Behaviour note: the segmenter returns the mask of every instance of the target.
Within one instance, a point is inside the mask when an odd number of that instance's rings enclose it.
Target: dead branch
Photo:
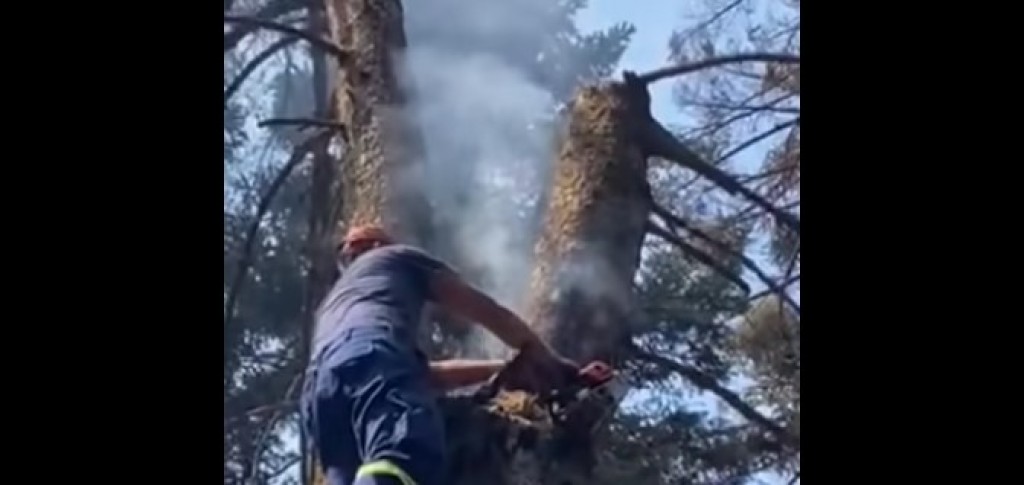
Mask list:
[[[720,251],[739,259],[744,266],[757,276],[760,281],[773,292],[779,294],[780,298],[790,305],[799,315],[800,311],[799,305],[788,296],[782,288],[753,261],[740,252],[736,251],[697,228],[688,223],[652,201],[652,212],[665,221],[667,227],[672,230],[676,227],[684,229],[695,236],[707,242]],[[783,280],[788,279],[788,273]]]
[[[250,75],[263,63],[269,59],[276,53],[294,43],[299,39],[296,37],[287,37],[277,41],[265,50],[256,56],[243,68],[226,89],[224,95],[225,108],[228,102],[231,97],[241,86]]]
[[[338,45],[328,39],[323,38],[316,34],[310,32],[269,20],[252,17],[232,15],[224,15],[224,22],[247,25],[288,34],[302,39],[319,48],[333,55],[342,63],[348,58],[348,53]]]
[[[787,226],[799,236],[800,232],[800,222],[797,217],[774,206],[761,196],[718,168],[701,160],[695,153],[687,148],[669,132],[666,128],[656,121],[651,120],[646,129],[641,131],[642,140],[649,155],[657,156],[677,163],[696,172],[731,194],[740,194],[774,216],[782,224]],[[792,122],[799,123],[799,117]]]
[[[799,64],[800,56],[782,53],[748,53],[716,57],[660,69],[639,75],[637,80],[649,84],[666,78],[730,64],[749,62],[769,62],[787,64]]]
[[[302,129],[307,129],[313,127],[325,128],[337,131],[341,131],[345,128],[344,124],[337,121],[321,119],[307,118],[271,118],[259,122],[258,127],[285,126],[298,126]]]
[[[318,141],[323,137],[330,136],[329,132],[312,137],[295,148],[290,158],[277,175],[258,204],[256,213],[247,231],[244,242],[242,255],[239,259],[236,272],[228,292],[225,307],[224,323],[226,328],[230,324],[234,317],[237,300],[249,269],[253,262],[253,254],[256,236],[263,217],[269,209],[272,202],[284,183],[314,145]]]
[[[265,20],[271,20],[299,10],[304,7],[304,0],[270,0],[264,7],[251,16],[256,19]],[[226,52],[234,48],[243,38],[256,30],[260,26],[253,24],[242,24],[224,35],[224,51]],[[225,1],[226,8],[232,6]],[[225,8],[225,13],[231,9]]]
[[[716,379],[694,367],[690,366],[669,358],[645,351],[634,344],[630,344],[632,354],[636,357],[647,362],[662,366],[682,376],[699,388],[714,394],[725,402],[747,420],[759,426],[772,434],[783,444],[799,450],[799,439],[790,434],[787,430],[759,412],[744,401],[739,395],[718,383]]]
[[[667,242],[679,248],[702,264],[709,267],[731,282],[735,284],[741,288],[745,294],[749,294],[750,290],[749,285],[739,276],[734,274],[718,262],[710,255],[698,248],[688,243],[666,229],[661,227],[652,221],[648,221],[647,228],[647,232],[655,235]]]

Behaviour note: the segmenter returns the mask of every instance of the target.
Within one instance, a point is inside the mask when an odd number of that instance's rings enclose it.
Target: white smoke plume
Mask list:
[[[524,52],[537,44],[538,36],[549,35],[557,11],[552,0],[505,2],[491,0],[461,1],[405,1],[405,20],[409,46],[405,61],[412,89],[412,109],[425,140],[427,174],[425,179],[439,225],[459,255],[462,268],[486,291],[507,306],[520,312],[531,265],[533,227],[528,204],[536,202],[553,158],[553,130],[544,120],[550,118],[556,102],[545,88],[532,81],[530,73],[504,59],[536,57],[537,53]],[[496,356],[504,354],[504,346],[484,332],[474,331],[469,345],[475,355]]]

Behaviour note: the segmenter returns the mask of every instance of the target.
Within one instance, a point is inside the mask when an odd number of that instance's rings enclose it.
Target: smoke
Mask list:
[[[463,272],[498,301],[520,312],[531,265],[535,222],[531,205],[537,203],[553,157],[551,117],[556,102],[546,87],[537,83],[535,67],[542,40],[551,37],[559,16],[565,18],[552,0],[510,2],[490,0],[460,1],[406,1],[406,27],[409,43],[405,61],[413,96],[411,108],[424,136],[427,172],[423,181],[427,186],[441,238],[458,257],[453,258]],[[496,356],[504,354],[504,346],[484,331],[473,331],[468,346],[475,355]]]

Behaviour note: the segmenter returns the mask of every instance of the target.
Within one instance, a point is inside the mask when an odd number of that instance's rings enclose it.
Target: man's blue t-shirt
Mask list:
[[[430,277],[434,272],[450,269],[447,265],[415,247],[404,245],[388,245],[370,250],[358,257],[345,271],[326,297],[317,314],[315,335],[313,344],[314,352],[326,345],[341,329],[358,326],[375,326],[388,327],[413,345],[424,304],[435,297],[430,292]]]

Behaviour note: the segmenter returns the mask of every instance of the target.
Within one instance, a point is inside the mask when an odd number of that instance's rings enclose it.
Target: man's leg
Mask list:
[[[443,424],[427,379],[427,374],[421,363],[405,360],[399,355],[384,355],[378,362],[377,373],[354,397],[353,415],[362,464],[356,474],[356,478],[396,479],[400,485],[444,485],[445,461]]]

